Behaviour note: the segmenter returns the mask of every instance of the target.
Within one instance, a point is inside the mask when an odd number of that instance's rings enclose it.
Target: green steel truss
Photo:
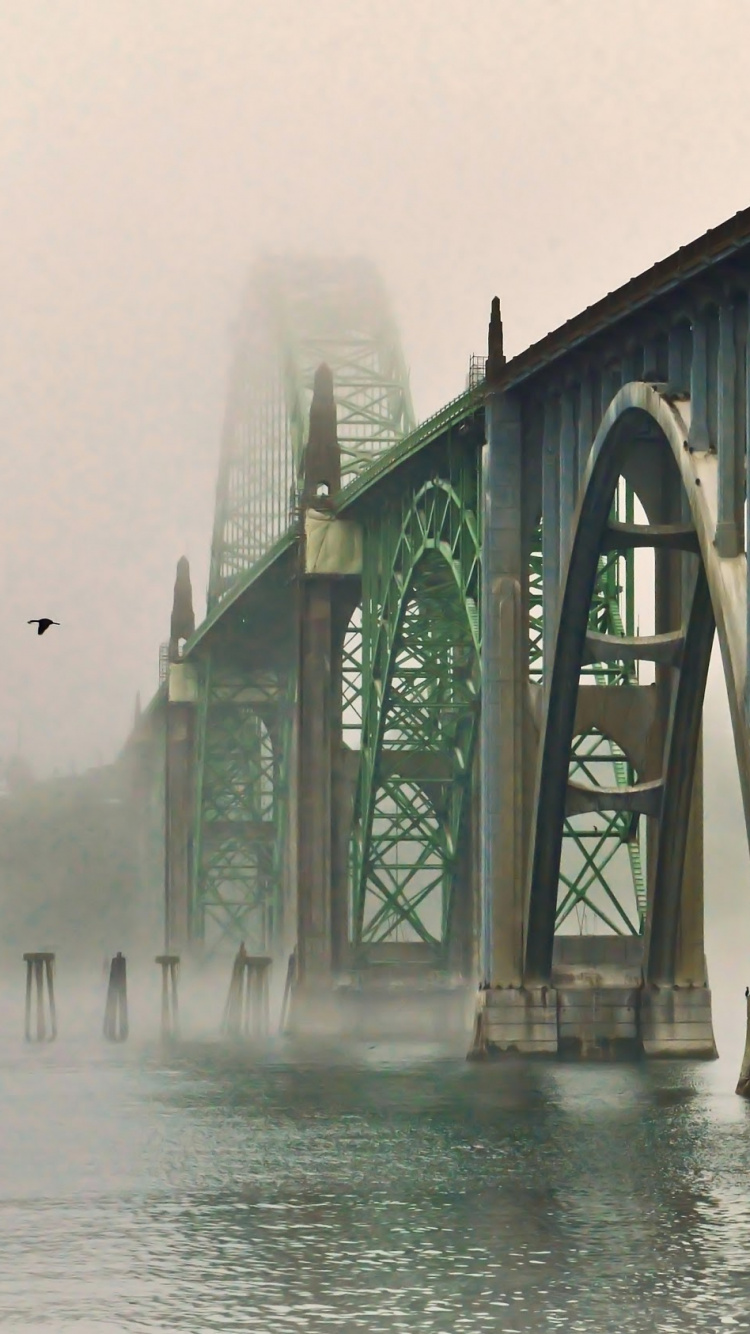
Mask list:
[[[616,934],[642,934],[646,912],[646,887],[643,869],[643,831],[638,820],[625,812],[577,815],[565,819],[556,922],[557,930],[573,915],[582,934],[594,924]],[[619,635],[635,633],[635,588],[633,551],[623,554],[613,552],[601,557],[590,613],[589,627],[601,633]],[[619,746],[594,729],[574,738],[570,762],[570,780],[593,786],[630,785],[638,779]],[[541,524],[534,537],[529,576],[529,672],[531,681],[542,681],[543,622]],[[581,679],[602,685],[628,684],[637,681],[636,663],[589,664],[582,669]],[[622,483],[615,500],[614,516],[633,522],[633,493]]]
[[[384,505],[376,525],[366,525],[361,630],[352,620],[344,660],[345,717],[356,721],[356,706],[349,698],[362,663],[361,749],[351,848],[352,938],[356,958],[366,960],[368,946],[382,942],[421,941],[431,948],[437,965],[446,963],[453,907],[459,881],[461,843],[471,798],[471,775],[480,704],[479,610],[480,546],[477,457],[449,445],[440,475]]]
[[[237,333],[222,442],[216,498],[208,597],[209,611],[288,529],[296,515],[300,465],[307,436],[314,372],[325,361],[333,373],[342,461],[342,486],[353,480],[374,458],[413,429],[414,419],[408,380],[399,341],[378,274],[365,260],[330,262],[268,258],[257,266],[250,283]]]
[[[203,672],[198,720],[196,822],[193,846],[194,895],[190,937],[202,942],[209,953],[245,939],[251,952],[264,952],[278,939],[281,926],[286,852],[292,715],[294,698],[294,676],[268,672],[247,672],[237,668],[216,666],[216,654]]]

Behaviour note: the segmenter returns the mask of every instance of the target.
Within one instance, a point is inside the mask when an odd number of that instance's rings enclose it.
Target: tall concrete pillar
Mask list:
[[[340,488],[340,456],[336,430],[336,412],[331,371],[323,365],[316,372],[302,494],[303,531],[299,605],[299,676],[296,737],[297,976],[290,1023],[294,1032],[333,1022],[333,977],[344,961],[348,928],[346,858],[351,776],[341,758],[341,645],[350,611],[356,599],[361,568],[361,535],[357,525],[334,518],[333,498]]]
[[[182,661],[182,646],[195,630],[188,560],[183,557],[178,563],[170,630],[165,732],[165,951],[181,951],[189,943],[192,897],[192,852],[194,815],[195,713],[197,694],[194,671],[190,664]]]
[[[331,733],[332,590],[330,578],[312,576],[304,579],[300,598],[300,639],[298,787],[298,982],[310,989],[330,988],[332,976],[331,863],[332,750]]]
[[[523,617],[523,588],[527,575],[522,526],[522,432],[518,400],[502,388],[503,347],[499,301],[494,298],[490,323],[487,380],[483,534],[481,778],[481,827],[482,985],[479,995],[473,1054],[492,1048],[525,1050],[556,1049],[556,1020],[553,1038],[548,1031],[547,1018],[555,1018],[553,1005],[543,1016],[536,1014],[542,999],[523,988],[525,843],[524,800],[524,713],[527,707],[527,635]]]

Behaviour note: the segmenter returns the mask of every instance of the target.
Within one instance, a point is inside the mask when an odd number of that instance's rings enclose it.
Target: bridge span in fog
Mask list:
[[[139,839],[140,881],[166,897],[167,947],[204,957],[247,948],[297,962],[289,1022],[294,1030],[363,1023],[381,1004],[395,1014],[420,1007],[440,1023],[474,1008],[473,1050],[711,1056],[715,1053],[704,949],[701,714],[714,631],[720,642],[747,821],[750,789],[746,485],[750,410],[750,209],[653,267],[508,362],[504,359],[500,304],[492,303],[487,359],[472,357],[465,391],[422,425],[415,424],[403,354],[382,286],[368,264],[282,260],[260,263],[247,290],[234,352],[219,466],[206,619],[195,628],[187,562],[180,563],[159,691],[138,720],[125,752]]]

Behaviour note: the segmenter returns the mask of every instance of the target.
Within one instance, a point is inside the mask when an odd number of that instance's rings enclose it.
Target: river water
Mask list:
[[[303,1050],[279,1042],[263,1055],[221,1045],[207,1034],[169,1051],[136,1033],[125,1047],[109,1047],[97,1038],[98,994],[61,1017],[61,1037],[54,1045],[26,1047],[20,1039],[20,1004],[3,1006],[5,1034],[0,1045],[0,1326],[26,1331],[253,1331],[257,1334],[422,1331],[445,1333],[575,1331],[609,1334],[750,1330],[750,1108],[733,1093],[740,1051],[716,1063],[589,1066],[517,1061],[488,1065],[467,1063],[459,1047],[369,1044]]]

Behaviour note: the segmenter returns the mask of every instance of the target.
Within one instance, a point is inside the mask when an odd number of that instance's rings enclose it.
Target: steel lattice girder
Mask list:
[[[646,912],[646,894],[640,826],[625,812],[590,815],[576,815],[565,819],[556,925],[558,929],[575,910],[588,910],[616,934],[642,934]],[[591,630],[613,635],[634,634],[634,576],[633,551],[622,554],[612,552],[600,558],[598,575],[592,598],[589,623]],[[570,763],[570,780],[598,786],[610,786],[613,778],[619,786],[629,786],[636,780],[632,767],[615,743],[594,730],[574,739]],[[529,571],[529,679],[541,681],[543,626],[541,524],[534,535]],[[637,663],[588,664],[581,673],[597,685],[632,685],[637,679]],[[622,890],[612,881],[613,863],[624,846],[627,851],[635,912],[623,900]],[[615,499],[614,520],[622,512],[627,522],[633,522],[633,492],[623,484]]]
[[[403,938],[404,933],[433,946],[437,957],[445,957],[457,878],[457,854],[469,803],[480,694],[479,623],[480,540],[476,455],[448,446],[442,473],[380,511],[377,524],[366,525],[362,615],[362,742],[352,837],[352,930],[355,952],[374,942]]]
[[[341,485],[353,480],[376,456],[414,429],[414,420],[407,374],[396,330],[376,271],[366,261],[332,262],[268,260],[258,265],[250,283],[236,339],[219,466],[208,595],[208,610],[286,533],[296,514],[300,466],[307,434],[314,370],[325,361],[333,374],[342,462]]]
[[[190,934],[212,948],[244,938],[258,952],[270,948],[277,940],[282,910],[289,785],[289,760],[294,677],[271,672],[246,673],[220,662],[218,647],[203,668],[198,725],[196,819],[193,852],[193,898]]]

